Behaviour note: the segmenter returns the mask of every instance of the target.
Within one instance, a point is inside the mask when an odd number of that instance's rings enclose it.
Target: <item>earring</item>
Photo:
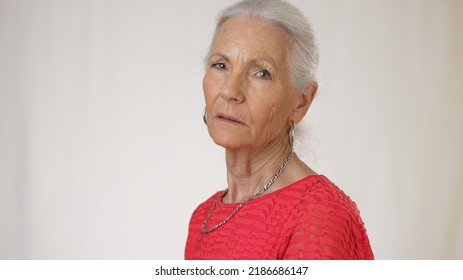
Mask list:
[[[294,121],[291,121],[289,133],[289,143],[291,147],[292,148],[293,148],[294,140],[295,129],[295,125]]]
[[[205,106],[203,113],[203,121],[207,126],[207,113],[206,108]]]

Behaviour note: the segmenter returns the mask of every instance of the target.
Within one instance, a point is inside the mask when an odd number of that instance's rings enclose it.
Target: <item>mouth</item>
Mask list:
[[[234,117],[222,114],[219,114],[215,117],[218,119],[222,121],[231,123],[244,124],[241,121],[236,118],[234,118]]]

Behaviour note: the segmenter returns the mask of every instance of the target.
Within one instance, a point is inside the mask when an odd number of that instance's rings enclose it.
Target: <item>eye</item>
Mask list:
[[[227,68],[226,67],[224,63],[215,63],[210,66],[213,68],[215,68],[219,70],[223,70]]]
[[[257,77],[267,80],[271,80],[271,75],[268,70],[263,69],[263,70],[258,71],[256,75],[257,75]]]

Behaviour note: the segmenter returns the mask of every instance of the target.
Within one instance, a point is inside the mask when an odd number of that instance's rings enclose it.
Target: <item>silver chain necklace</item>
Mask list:
[[[228,189],[223,192],[224,193],[217,197],[212,205],[206,218],[202,225],[202,233],[207,234],[212,232],[226,223],[233,218],[236,213],[241,209],[244,204],[252,200],[261,195],[270,188],[286,167],[294,153],[292,148],[286,159],[275,174],[270,180],[262,189],[239,204],[231,214],[224,220],[210,229],[207,229],[207,224],[213,212],[218,201],[224,197],[228,193]]]

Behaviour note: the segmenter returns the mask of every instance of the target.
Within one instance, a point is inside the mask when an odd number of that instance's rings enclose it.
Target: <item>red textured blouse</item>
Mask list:
[[[201,204],[194,212],[191,218],[185,252],[185,259],[338,259],[370,259],[374,258],[364,226],[355,203],[342,191],[323,175],[311,175],[271,193],[257,198],[246,203],[231,220],[211,233],[203,234],[201,228],[204,221],[214,201],[223,191],[218,192]],[[208,229],[214,226],[229,216],[238,204],[227,204],[219,200],[208,223]]]

